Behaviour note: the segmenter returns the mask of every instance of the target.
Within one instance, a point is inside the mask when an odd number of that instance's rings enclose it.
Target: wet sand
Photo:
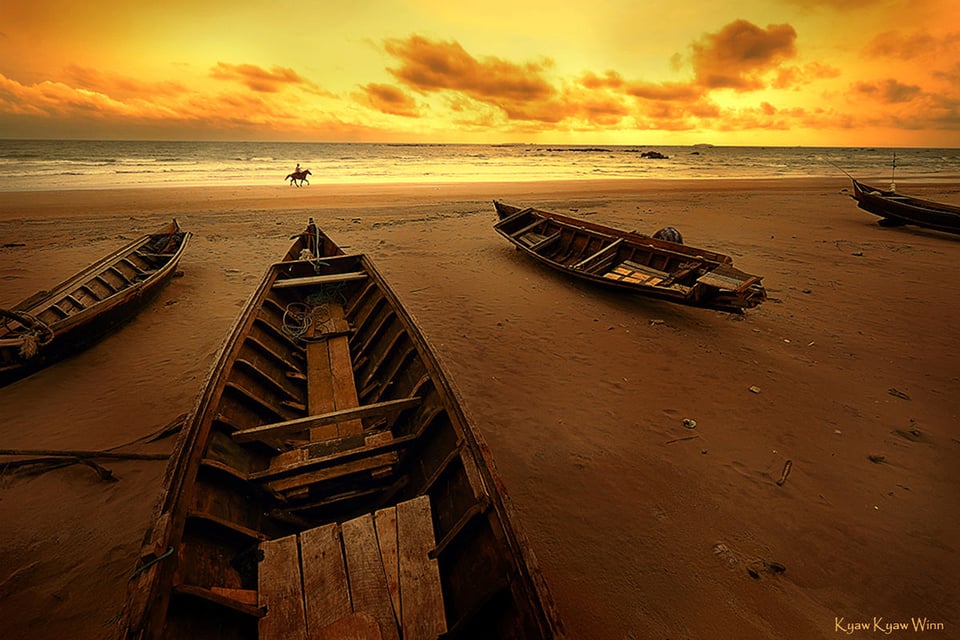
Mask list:
[[[311,215],[340,244],[372,256],[444,363],[495,459],[571,638],[820,638],[845,636],[845,625],[878,621],[881,626],[924,618],[933,625],[921,637],[960,637],[960,465],[960,337],[956,319],[960,306],[960,238],[917,228],[882,229],[844,194],[845,180],[630,181],[443,185],[378,185],[3,193],[0,202],[0,304],[6,308],[175,215],[193,235],[178,277],[135,320],[94,348],[0,390],[0,448],[105,449],[151,434],[190,409],[219,343],[269,263],[278,260]],[[32,476],[5,472],[0,481],[0,634],[5,638],[109,638],[161,482],[163,461],[103,461],[120,480],[108,484],[80,464]],[[771,300],[741,317],[592,289],[530,262],[493,231],[493,198],[649,233],[669,224],[681,230],[687,243],[732,255],[738,268],[762,275]],[[960,203],[957,184],[903,185],[900,191]],[[127,449],[168,453],[172,438]]]

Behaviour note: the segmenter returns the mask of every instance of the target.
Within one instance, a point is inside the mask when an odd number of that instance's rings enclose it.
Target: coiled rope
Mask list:
[[[8,331],[18,334],[12,339],[19,342],[19,354],[22,358],[27,359],[34,357],[39,351],[41,347],[45,346],[51,342],[55,336],[54,332],[46,323],[31,315],[24,312],[4,309],[0,309],[0,317],[4,318],[4,326]],[[21,327],[10,327],[10,320],[17,322]]]

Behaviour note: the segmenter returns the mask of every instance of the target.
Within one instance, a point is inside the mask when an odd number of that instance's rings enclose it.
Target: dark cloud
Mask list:
[[[887,104],[910,102],[922,96],[924,91],[918,86],[904,84],[894,79],[888,79],[883,81],[874,83],[860,82],[854,84],[853,88],[856,93]]]
[[[935,36],[926,31],[917,31],[910,33],[906,33],[899,31],[888,31],[875,36],[866,47],[865,53],[870,57],[892,58],[907,61],[922,57],[935,57],[950,51],[960,52],[960,31],[940,36]]]
[[[783,61],[793,58],[796,54],[796,32],[790,24],[771,25],[763,29],[745,20],[736,20],[715,33],[709,34],[691,45],[692,53],[691,59],[697,84],[709,89],[730,88],[742,91],[764,88],[765,84],[762,76]]]
[[[361,87],[363,100],[375,109],[384,113],[409,117],[419,117],[419,113],[416,102],[413,98],[396,87],[384,84],[371,83]]]
[[[211,71],[211,76],[218,79],[241,82],[251,90],[266,93],[276,93],[286,86],[295,85],[314,86],[301,77],[292,69],[280,67],[273,67],[270,71],[252,64],[231,64],[219,62]]]
[[[702,88],[690,83],[671,83],[667,82],[661,83],[634,82],[625,85],[625,93],[633,97],[652,100],[688,101],[699,99],[704,93]]]

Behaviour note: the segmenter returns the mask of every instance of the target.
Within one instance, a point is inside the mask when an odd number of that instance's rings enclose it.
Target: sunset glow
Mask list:
[[[705,4],[688,0],[590,3],[488,1],[481,15],[456,3],[416,0],[403,2],[327,3],[173,0],[161,3],[49,0],[41,6],[21,0],[7,0],[0,5],[0,138],[166,139],[615,144],[695,144],[853,146],[960,146],[960,33],[955,0],[749,0]]]

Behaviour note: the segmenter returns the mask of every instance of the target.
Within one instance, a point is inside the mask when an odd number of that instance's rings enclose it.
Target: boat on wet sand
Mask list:
[[[345,255],[312,224],[287,255],[298,258],[271,265],[229,333],[170,459],[152,527],[147,531],[120,623],[119,638],[562,638],[561,625],[531,549],[516,524],[511,507],[482,438],[473,429],[448,378],[416,324],[366,255]],[[304,254],[300,245],[312,238],[321,251]]]
[[[565,274],[599,285],[680,303],[738,313],[761,304],[767,298],[761,277],[744,272],[734,267],[732,258],[722,254],[633,232],[627,232],[548,211],[532,208],[524,208],[494,201],[498,219],[493,228],[517,248],[537,261]]]
[[[913,225],[950,233],[960,234],[960,206],[927,200],[905,195],[893,190],[885,190],[873,187],[851,178],[853,185],[852,198],[856,201],[859,208],[880,217],[879,224],[883,226],[894,226]]]
[[[175,218],[154,232],[142,236],[92,264],[51,289],[41,291],[10,308],[0,309],[0,387],[13,382],[93,344],[132,318],[173,278],[191,234],[182,230]]]

